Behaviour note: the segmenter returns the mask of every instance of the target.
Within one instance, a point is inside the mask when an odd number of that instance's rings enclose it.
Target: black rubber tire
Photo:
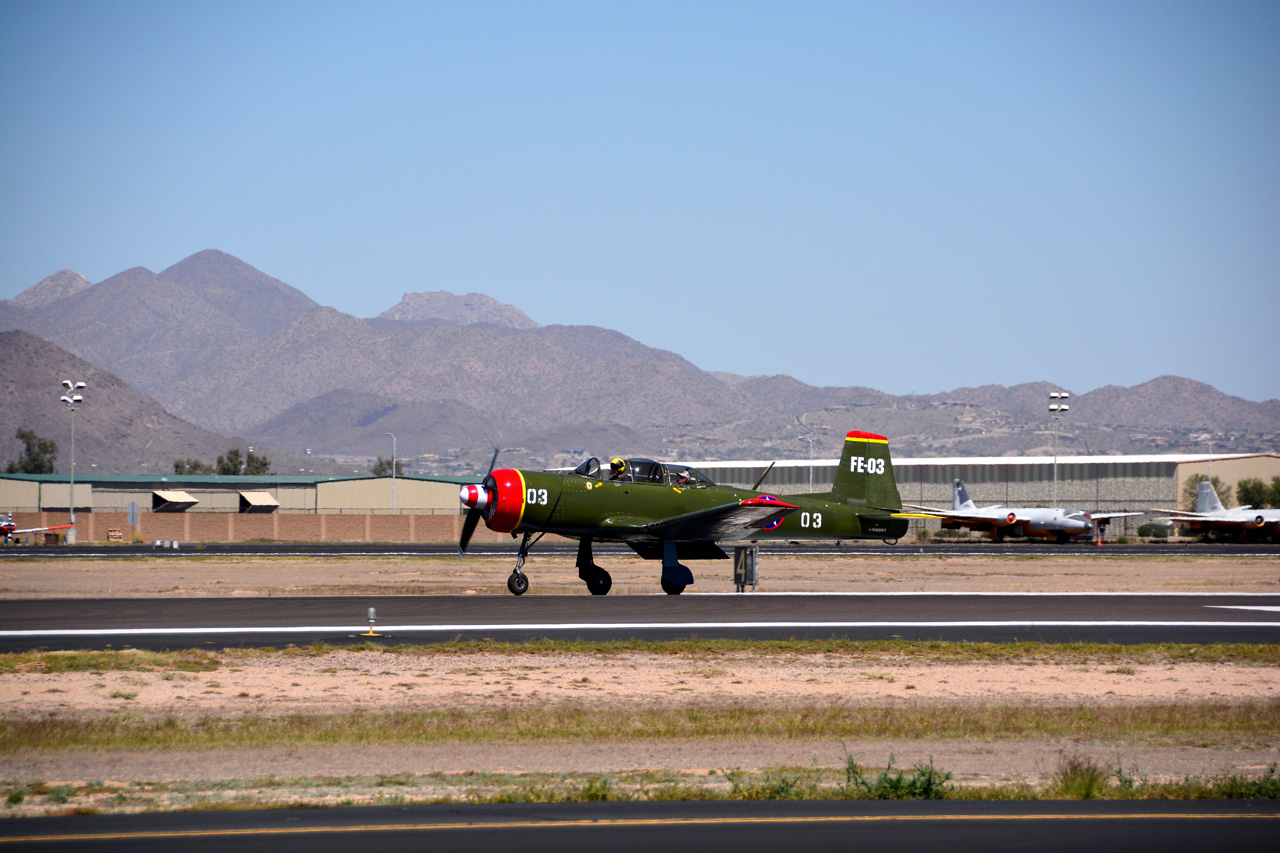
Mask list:
[[[668,582],[664,579],[660,583],[662,590],[669,595],[679,595],[685,590],[685,585],[681,585]]]
[[[513,572],[509,577],[507,584],[509,591],[513,594],[518,596],[523,594],[529,589],[529,582],[526,574]]]
[[[589,591],[593,595],[606,595],[610,591],[612,584],[611,575],[606,571],[600,570],[596,573],[594,573],[585,581]]]

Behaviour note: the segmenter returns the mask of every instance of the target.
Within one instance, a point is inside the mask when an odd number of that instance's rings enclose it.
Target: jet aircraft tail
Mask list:
[[[953,483],[953,510],[970,509],[976,509],[975,505],[968,493],[964,482],[957,478]]]
[[[1195,510],[1199,513],[1209,513],[1222,512],[1224,508],[1210,481],[1199,482]]]
[[[883,509],[899,510],[902,506],[893,471],[888,439],[883,436],[863,431],[852,431],[847,434],[839,466],[836,470],[832,493],[837,499]]]

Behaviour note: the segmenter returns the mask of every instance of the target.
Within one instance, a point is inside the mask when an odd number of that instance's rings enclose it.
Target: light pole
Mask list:
[[[1057,471],[1058,455],[1057,450],[1059,423],[1060,416],[1069,410],[1069,406],[1065,402],[1070,396],[1066,391],[1057,391],[1049,393],[1049,411],[1054,422],[1054,453],[1053,476],[1053,508],[1057,508],[1058,475]]]
[[[806,440],[809,444],[809,491],[813,492],[813,446],[814,438],[807,436],[800,436],[799,439]]]
[[[87,387],[84,381],[62,380],[62,385],[65,392],[60,398],[71,411],[71,448],[69,518],[70,527],[67,534],[67,544],[75,544],[76,540],[75,522],[76,524],[74,492],[75,460],[74,425],[74,416],[77,408],[83,401],[83,396],[76,392]]]
[[[387,432],[386,435],[392,437],[393,441],[393,454],[391,470],[392,494],[392,507],[393,515],[396,514],[396,437],[393,433]]]

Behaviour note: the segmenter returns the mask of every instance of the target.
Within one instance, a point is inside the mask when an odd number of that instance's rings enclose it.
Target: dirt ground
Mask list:
[[[215,672],[22,672],[0,675],[0,713],[7,719],[46,717],[85,719],[121,714],[189,719],[427,709],[479,710],[561,705],[599,709],[650,707],[961,704],[971,706],[1043,705],[1098,706],[1153,703],[1280,702],[1280,668],[1226,664],[958,664],[829,656],[734,654],[703,661],[644,653],[604,656],[563,653],[519,657],[489,652],[430,656],[337,650],[322,656],[227,657]],[[1280,757],[1280,743],[1174,748],[1128,744],[1032,741],[919,741],[839,743],[823,739],[793,738],[779,741],[640,741],[579,743],[370,745],[165,752],[122,750],[0,753],[0,778],[14,784],[39,780],[244,780],[268,776],[289,777],[448,773],[619,773],[660,770],[689,775],[783,766],[840,767],[850,753],[866,764],[882,765],[894,754],[900,767],[931,758],[963,783],[1045,782],[1064,754],[1083,755],[1159,777],[1261,772]],[[359,594],[504,593],[509,561],[476,559],[285,559],[167,558],[162,560],[0,563],[0,596],[9,599],[52,597]],[[1203,591],[1280,593],[1280,559],[1013,558],[775,559],[762,566],[761,591]],[[569,559],[532,559],[528,566],[534,593],[586,594]],[[652,594],[657,586],[653,563],[610,559],[615,594]],[[728,564],[696,563],[697,591],[732,592]]]
[[[515,558],[510,558],[401,557],[389,558],[248,558],[202,557],[80,561],[66,560],[6,560],[0,563],[0,598],[346,595],[508,594],[505,585]],[[905,556],[899,557],[770,557],[766,551],[761,557],[759,592],[911,592],[915,591],[1042,592],[1107,591],[1184,592],[1203,591],[1280,593],[1280,558],[1166,558],[1107,557],[1104,549],[1096,556],[1006,558]],[[530,594],[588,594],[575,569],[572,557],[539,557],[535,553],[524,566],[531,582]],[[598,558],[614,577],[611,595],[658,594],[659,564],[632,557]],[[685,594],[734,591],[731,561],[692,562],[695,583]]]

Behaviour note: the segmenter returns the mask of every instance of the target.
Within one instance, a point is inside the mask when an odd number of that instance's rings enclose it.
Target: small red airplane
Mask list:
[[[3,536],[3,545],[8,545],[12,539],[22,534],[69,529],[75,526],[71,524],[56,526],[18,529],[12,518],[12,513],[0,518],[0,532]]]

